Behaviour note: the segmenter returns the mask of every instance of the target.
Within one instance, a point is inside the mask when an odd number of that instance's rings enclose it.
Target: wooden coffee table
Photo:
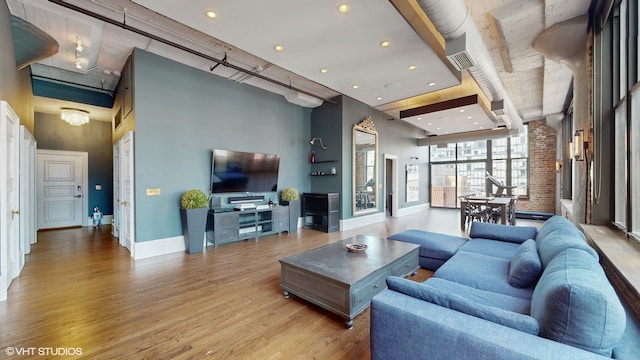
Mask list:
[[[360,235],[281,259],[281,285],[286,299],[292,294],[311,302],[340,316],[345,319],[347,328],[353,327],[353,318],[368,307],[373,296],[385,289],[387,276],[405,276],[415,273],[419,267],[418,260],[419,245],[367,236]],[[348,252],[345,244],[356,243],[366,244],[369,248],[364,252],[360,253]]]

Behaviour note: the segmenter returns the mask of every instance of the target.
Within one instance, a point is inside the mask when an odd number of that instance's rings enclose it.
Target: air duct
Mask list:
[[[492,102],[502,101],[504,106],[504,115],[510,120],[507,126],[513,131],[519,132],[523,126],[522,119],[510,100],[489,53],[484,44],[481,36],[473,20],[464,0],[450,0],[446,1],[436,0],[417,0],[419,5],[445,40],[445,46],[453,49],[446,49],[446,53],[452,64],[461,70],[466,69],[475,80],[478,85]],[[449,55],[456,55],[453,59]],[[459,61],[462,56],[464,61]]]

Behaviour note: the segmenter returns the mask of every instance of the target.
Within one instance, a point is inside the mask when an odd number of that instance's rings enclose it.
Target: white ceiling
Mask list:
[[[224,1],[200,0],[181,1],[135,0],[69,0],[68,3],[120,22],[126,18],[126,24],[179,44],[216,59],[225,58],[236,67],[268,77],[313,95],[319,99],[328,99],[341,93],[377,108],[398,119],[400,111],[469,94],[471,79],[465,71],[457,75],[443,57],[442,47],[428,45],[425,37],[439,38],[439,34],[425,36],[424,25],[416,26],[415,18],[406,21],[407,12],[397,10],[402,7],[416,9],[415,17],[425,17],[414,0],[395,0],[387,1],[355,0],[345,1],[351,8],[346,14],[336,11],[340,1],[246,0]],[[586,13],[590,3],[585,0],[479,0],[466,2],[514,106],[524,121],[540,119],[562,111],[572,75],[565,66],[547,61],[533,49],[533,41],[540,32],[555,23]],[[58,54],[32,66],[33,74],[109,90],[114,89],[127,56],[137,47],[209,72],[216,63],[45,0],[7,0],[11,13],[37,26],[57,39],[61,49]],[[468,109],[467,115],[435,113],[404,119],[432,134],[447,134],[472,131],[502,124],[480,104]],[[309,96],[220,65],[214,70],[214,74],[284,95],[311,104]],[[82,69],[75,69],[77,36],[81,36],[84,48],[80,54]],[[39,104],[47,99],[35,99],[36,108],[54,112],[57,105],[47,107]],[[204,13],[215,9],[218,18],[209,20]],[[283,52],[274,51],[274,45],[283,45]],[[380,42],[390,41],[389,47],[381,47]]]

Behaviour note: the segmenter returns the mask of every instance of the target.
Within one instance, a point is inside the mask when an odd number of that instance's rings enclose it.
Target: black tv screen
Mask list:
[[[277,190],[278,175],[280,156],[278,155],[259,153],[224,150],[217,149],[213,151],[212,164],[211,189],[212,193],[241,192],[268,192]]]

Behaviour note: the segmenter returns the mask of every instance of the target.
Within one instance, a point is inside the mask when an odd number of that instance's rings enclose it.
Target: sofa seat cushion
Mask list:
[[[501,258],[509,261],[520,245],[516,243],[506,242],[487,239],[473,238],[460,247],[459,251],[467,251]]]
[[[537,281],[541,274],[542,269],[540,259],[537,252],[535,240],[529,239],[521,244],[516,252],[513,256],[510,262],[508,281],[509,284],[515,287],[524,288],[534,285]]]
[[[539,328],[536,320],[529,316],[482,304],[453,293],[421,283],[414,282],[403,278],[391,276],[387,278],[387,284],[389,289],[395,291],[441,306],[516,329],[534,335],[539,335]]]
[[[432,277],[426,280],[423,284],[436,288],[449,293],[461,296],[473,302],[502,309],[513,312],[526,315],[530,314],[531,301],[529,300],[493,292],[478,289],[465,285],[439,278]]]
[[[413,229],[392,235],[387,239],[412,243],[420,245],[419,253],[421,266],[434,270],[436,269],[455,254],[460,247],[468,241],[467,239],[462,237],[443,234]]]
[[[540,336],[609,357],[624,332],[626,321],[624,309],[597,260],[590,254],[580,249],[569,248],[556,256],[545,269],[533,293],[531,308],[531,315],[540,323]]]
[[[537,227],[514,226],[498,224],[479,222],[476,221],[472,223],[469,234],[470,238],[480,238],[497,240],[507,242],[521,243],[529,239],[535,239],[537,232]]]
[[[441,278],[479,289],[530,300],[533,292],[533,287],[525,288],[517,288],[510,285],[507,281],[510,261],[505,259],[492,256],[465,251],[459,251],[450,259],[434,272],[434,277]]]

